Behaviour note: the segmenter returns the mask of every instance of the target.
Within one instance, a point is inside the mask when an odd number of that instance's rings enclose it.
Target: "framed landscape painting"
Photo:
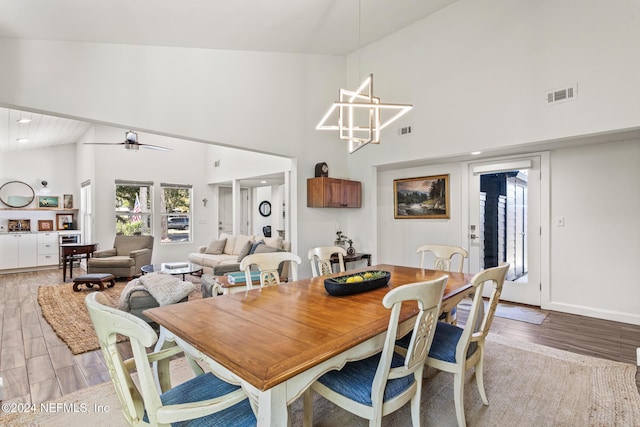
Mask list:
[[[59,196],[38,196],[38,208],[59,208],[60,203],[59,200]]]
[[[394,180],[394,218],[399,219],[450,219],[449,181],[449,174],[412,178],[398,179]]]

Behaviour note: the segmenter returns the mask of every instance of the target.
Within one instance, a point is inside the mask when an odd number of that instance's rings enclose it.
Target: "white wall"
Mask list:
[[[638,259],[640,259],[640,229],[638,225],[640,208],[640,139],[606,144],[593,145],[577,148],[556,150],[551,153],[551,271],[550,308],[557,310],[640,324],[640,289],[637,278]],[[564,217],[565,227],[557,227],[554,222],[556,217]]]
[[[550,140],[631,129],[640,127],[640,81],[636,77],[640,69],[640,3],[620,0],[609,2],[569,0],[560,1],[461,0],[412,26],[353,54],[348,61],[349,82],[354,87],[365,73],[373,72],[377,94],[385,102],[414,103],[414,109],[383,132],[381,145],[367,147],[348,157],[350,177],[363,181],[364,207],[348,217],[348,235],[373,240],[374,262],[401,259],[406,265],[417,261],[405,241],[426,233],[435,238],[446,237],[444,243],[459,244],[468,223],[456,224],[454,219],[467,213],[452,211],[452,220],[437,224],[385,222],[389,214],[390,187],[393,176],[420,176],[422,172],[441,171],[456,175],[460,168],[453,164],[448,172],[440,166],[418,166],[438,163],[450,156],[468,155],[471,151],[482,150],[488,158],[494,150],[509,148],[522,152],[539,150],[538,144]],[[549,288],[553,308],[639,324],[640,303],[637,287],[624,270],[608,272],[616,284],[617,300],[602,299],[602,262],[585,265],[585,257],[564,255],[569,246],[556,251],[557,229],[552,229],[551,271]],[[597,253],[594,248],[616,245],[619,249],[615,265],[636,265],[637,251],[634,234],[620,231],[637,229],[633,206],[624,205],[617,221],[617,232],[591,234],[590,230],[605,228],[609,226],[579,203],[571,215],[586,226],[580,231],[592,237],[581,246]],[[576,83],[578,87],[578,101],[551,106],[545,106],[545,91]],[[557,185],[588,193],[589,187],[576,180],[557,176],[555,154],[550,158],[554,167],[551,179],[551,194],[557,194]],[[616,172],[620,182],[638,184],[638,174],[625,166]],[[399,137],[397,128],[413,123],[413,134]],[[601,149],[615,157],[628,155],[613,146]],[[458,188],[464,195],[465,188],[452,184],[452,197],[456,201]],[[572,204],[573,192],[566,191],[566,204]],[[557,210],[555,195],[552,204],[552,218]],[[570,271],[584,271],[570,280]],[[581,156],[579,147],[570,152]]]
[[[462,207],[466,205],[466,201],[461,200],[463,183],[461,179],[460,164],[443,164],[434,166],[429,166],[383,171],[378,174],[377,189],[377,205],[376,210],[378,231],[376,252],[378,260],[388,263],[419,267],[419,257],[416,253],[416,248],[429,242],[437,244],[448,244],[467,247],[467,235],[462,233],[463,228]],[[449,174],[451,210],[449,219],[394,219],[394,193],[393,180],[398,179],[434,175]],[[360,245],[364,244],[367,239],[360,235],[350,235],[354,240],[354,246],[359,250]]]

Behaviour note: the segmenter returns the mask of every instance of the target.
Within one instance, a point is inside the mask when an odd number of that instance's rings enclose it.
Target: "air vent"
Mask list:
[[[547,92],[547,105],[554,105],[560,103],[566,102],[573,101],[577,98],[577,84],[572,86],[557,89]]]
[[[398,134],[400,135],[404,135],[411,134],[413,129],[413,125],[407,125],[409,126],[402,127],[399,129],[398,130]]]

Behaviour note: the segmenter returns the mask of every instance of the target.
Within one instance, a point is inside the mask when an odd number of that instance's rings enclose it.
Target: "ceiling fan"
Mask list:
[[[151,149],[163,151],[172,151],[172,149],[154,145],[148,144],[143,144],[138,142],[138,133],[131,131],[126,131],[125,134],[125,141],[117,143],[84,143],[87,145],[124,145],[125,150],[132,150],[137,151],[140,147],[148,149]]]

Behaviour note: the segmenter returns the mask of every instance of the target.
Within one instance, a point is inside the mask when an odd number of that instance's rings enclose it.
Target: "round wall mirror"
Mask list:
[[[0,201],[5,205],[14,208],[19,208],[28,206],[35,198],[35,193],[32,187],[25,183],[20,181],[10,181],[0,186]]]
[[[268,217],[271,213],[271,205],[269,201],[262,201],[259,205],[259,210],[260,214],[264,217]]]

